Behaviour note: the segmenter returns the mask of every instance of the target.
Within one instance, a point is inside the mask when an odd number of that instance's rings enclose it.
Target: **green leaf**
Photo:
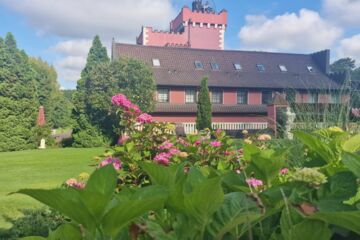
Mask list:
[[[112,198],[115,189],[117,184],[117,175],[115,170],[112,164],[106,166],[95,171],[90,177],[84,190],[79,192],[84,203],[93,216],[95,216],[99,223],[103,215],[105,209]]]
[[[345,166],[358,177],[360,178],[360,157],[359,155],[347,152],[344,152],[342,156],[342,160]]]
[[[194,186],[191,192],[184,192],[184,202],[187,213],[192,216],[200,223],[206,223],[214,212],[220,207],[223,202],[224,198],[224,194],[222,190],[221,183],[221,178],[214,178],[212,179],[207,179],[200,183]]]
[[[174,232],[168,233],[166,233],[162,227],[157,223],[156,222],[148,221],[146,224],[146,228],[147,232],[153,239],[170,240],[177,240],[178,238],[175,234]]]
[[[122,201],[114,207],[110,209],[104,217],[102,222],[105,233],[112,237],[116,237],[120,231],[136,218],[145,214],[151,210],[156,210],[163,207],[164,202],[168,195],[168,193],[163,187],[155,186],[152,186],[139,189],[127,200]]]
[[[247,173],[249,174],[254,173],[255,177],[265,181],[268,186],[272,184],[271,183],[279,174],[280,169],[284,167],[285,165],[285,161],[282,155],[280,155],[276,152],[272,150],[265,150],[260,153],[259,153],[252,155],[250,164],[249,165],[246,169]]]
[[[310,134],[304,132],[296,131],[295,130],[294,135],[298,139],[307,147],[312,151],[318,154],[324,161],[328,163],[332,161],[332,160],[336,160],[336,156],[332,150],[328,145],[324,143],[318,138]]]
[[[304,221],[300,223],[295,225],[289,230],[289,234],[287,236],[283,236],[285,240],[305,240],[303,239],[310,240],[330,240],[332,233],[328,227],[326,223],[320,221],[312,220],[304,220]]]
[[[19,238],[19,240],[46,240],[46,238],[37,236],[28,236],[30,237]]]
[[[77,227],[71,224],[65,224],[60,226],[54,231],[49,233],[49,235],[48,240],[60,240],[67,239],[76,240],[80,240],[82,239],[82,235],[80,229]]]
[[[358,135],[353,136],[342,144],[342,146],[345,151],[353,153],[353,152],[357,152],[360,148],[360,134],[356,134]]]
[[[259,219],[261,216],[260,212],[256,205],[256,203],[248,198],[245,193],[237,192],[235,193],[230,193],[225,195],[224,203],[222,205],[216,212],[211,223],[207,229],[209,233],[213,236],[213,239],[223,239],[224,235],[232,230],[239,225],[246,223],[250,223],[257,219]]]
[[[310,219],[314,219],[323,221],[333,225],[336,225],[341,227],[352,231],[358,234],[360,234],[360,211],[345,211],[343,212],[318,212],[308,217]]]
[[[91,229],[95,229],[95,219],[87,209],[86,206],[82,200],[79,193],[80,190],[70,188],[68,189],[55,189],[51,190],[31,189],[23,189],[18,191],[17,193],[24,194],[29,196],[57,210],[65,215],[69,217],[78,223],[83,224],[85,228]]]
[[[143,163],[141,166],[144,171],[148,174],[150,178],[152,183],[155,185],[167,186],[168,187],[173,186],[175,183],[176,175],[178,168],[178,166],[172,166],[168,167],[157,164],[151,163]]]

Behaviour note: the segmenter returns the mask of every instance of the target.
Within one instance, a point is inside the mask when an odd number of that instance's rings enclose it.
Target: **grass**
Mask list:
[[[20,216],[18,209],[36,208],[42,206],[40,203],[26,196],[18,194],[10,195],[7,194],[11,193],[23,188],[44,188],[46,189],[58,187],[68,178],[75,177],[82,172],[92,172],[94,168],[89,166],[92,162],[93,157],[104,152],[104,148],[80,149],[65,148],[63,149],[33,150],[16,152],[0,153],[0,228],[6,228],[11,226],[1,216],[6,215],[13,218]]]

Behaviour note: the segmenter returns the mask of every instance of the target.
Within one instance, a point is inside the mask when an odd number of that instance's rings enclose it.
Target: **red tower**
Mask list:
[[[42,106],[39,107],[39,108],[37,120],[37,126],[44,126],[46,124],[45,115],[44,107]]]
[[[141,32],[137,39],[137,44],[149,46],[165,46],[180,47],[204,49],[208,49],[223,50],[224,48],[225,33],[227,25],[227,11],[223,10],[217,13],[211,8],[208,7],[207,4],[203,4],[201,0],[197,0],[193,2],[192,10],[186,6],[182,8],[181,12],[179,14],[170,24],[170,31],[168,32],[152,30],[154,29],[151,27],[143,27]]]

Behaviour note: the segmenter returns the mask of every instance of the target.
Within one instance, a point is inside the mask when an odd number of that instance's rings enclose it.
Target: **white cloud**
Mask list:
[[[91,40],[84,39],[74,40],[63,41],[58,43],[53,47],[50,50],[61,56],[55,61],[54,65],[59,75],[59,78],[63,80],[72,82],[76,81],[80,78],[80,74],[85,65],[88,52],[91,46]]]
[[[337,52],[339,58],[348,57],[350,57],[356,60],[358,67],[360,63],[360,33],[349,38],[342,39],[340,42],[340,45]]]
[[[360,23],[360,0],[323,0],[323,10],[330,20],[346,26],[352,26],[359,27]]]
[[[174,10],[170,0],[73,0],[54,0],[50,1],[38,0],[0,0],[0,3],[25,16],[29,24],[38,30],[42,34],[53,34],[60,37],[79,38],[92,38],[96,33],[106,40],[110,40],[113,36],[122,41],[129,42],[134,42],[136,37],[139,33],[142,25],[145,24],[161,28],[167,28],[169,22],[174,16],[176,12]]]
[[[262,15],[250,15],[246,16],[246,25],[242,27],[239,33],[239,37],[243,48],[262,50],[305,52],[319,51],[319,50],[331,47],[342,34],[342,30],[321,18],[318,12],[305,9],[301,9],[299,14],[293,13],[286,13],[270,19]]]

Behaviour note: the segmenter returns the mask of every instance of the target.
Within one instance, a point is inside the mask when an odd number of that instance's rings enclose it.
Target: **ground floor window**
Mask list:
[[[310,94],[309,92],[309,97],[308,102],[311,103],[318,103],[318,100],[319,96],[317,92],[311,92]]]
[[[240,104],[247,104],[248,102],[248,91],[244,90],[238,90],[237,93],[237,103]]]
[[[161,103],[164,103],[169,102],[169,89],[161,88],[163,89],[158,89],[157,92],[157,101]]]
[[[272,91],[263,91],[262,94],[262,104],[270,104],[272,101]]]
[[[211,103],[218,104],[222,104],[223,94],[224,93],[220,90],[212,90],[211,93]]]
[[[188,103],[195,103],[196,101],[196,90],[194,89],[187,89],[185,92],[185,102]]]

